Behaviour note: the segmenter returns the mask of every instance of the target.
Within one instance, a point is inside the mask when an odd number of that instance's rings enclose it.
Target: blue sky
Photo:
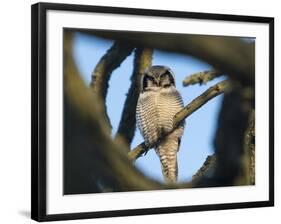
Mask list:
[[[203,164],[207,156],[213,153],[213,137],[215,133],[218,114],[222,99],[222,96],[219,96],[210,101],[192,115],[186,119],[186,125],[184,134],[182,138],[180,150],[178,154],[179,177],[179,181],[186,181],[190,180],[192,176]],[[187,87],[182,87],[182,80],[188,75],[198,72],[211,69],[211,66],[192,57],[155,50],[153,54],[152,65],[165,65],[171,68],[175,74],[177,87],[183,98],[185,106],[211,86],[223,79],[222,77],[214,80],[205,85],[200,86],[198,85]],[[80,33],[76,33],[74,40],[74,45],[73,52],[75,61],[80,72],[86,84],[89,85],[91,78],[91,74],[99,60],[111,46],[113,42],[108,40],[101,39]],[[118,127],[127,91],[130,85],[130,78],[133,68],[133,53],[123,62],[119,68],[114,71],[110,80],[108,94],[106,102],[108,112],[113,128],[112,133],[114,136]],[[154,150],[150,150],[147,155],[138,159],[135,164],[141,170],[148,176],[160,181],[164,181],[162,176],[160,162]],[[136,146],[144,140],[137,129],[132,144],[132,148]]]

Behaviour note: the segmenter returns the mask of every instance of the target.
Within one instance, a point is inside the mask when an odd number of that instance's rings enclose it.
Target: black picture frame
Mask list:
[[[32,151],[31,158],[32,162],[31,169],[32,178],[31,187],[31,218],[38,221],[48,221],[78,219],[106,217],[125,216],[155,214],[214,210],[244,208],[274,206],[274,18],[266,17],[232,15],[171,11],[130,8],[108,7],[83,5],[44,3],[32,4],[32,14],[31,21],[32,29],[31,33],[32,39],[31,57],[32,61],[31,69],[32,75],[32,87],[31,91],[32,99],[31,111],[32,129]],[[46,40],[47,36],[46,29],[46,14],[48,10],[58,10],[82,12],[95,12],[116,14],[164,17],[187,18],[226,21],[236,21],[262,23],[269,24],[269,105],[269,151],[269,200],[263,201],[236,203],[199,205],[193,206],[185,206],[154,208],[144,208],[128,210],[121,210],[93,212],[62,214],[54,214],[50,215],[46,214],[46,130],[47,126],[46,107]]]

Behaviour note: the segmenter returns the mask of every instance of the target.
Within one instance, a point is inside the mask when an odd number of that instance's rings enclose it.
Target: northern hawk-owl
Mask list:
[[[177,155],[180,145],[181,138],[184,130],[184,124],[182,124],[178,127],[170,134],[160,141],[160,137],[165,133],[170,132],[173,128],[173,118],[175,114],[183,108],[183,100],[175,85],[175,78],[171,69],[165,66],[153,66],[147,69],[146,69],[141,78],[140,93],[138,100],[136,111],[136,117],[138,126],[147,146],[156,144],[155,150],[160,159],[163,175],[166,181],[170,183],[176,182],[178,174]]]

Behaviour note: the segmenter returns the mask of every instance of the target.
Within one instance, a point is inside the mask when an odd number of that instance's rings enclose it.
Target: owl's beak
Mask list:
[[[160,77],[161,76],[157,77],[156,82],[157,80],[157,84],[159,87],[160,83]]]

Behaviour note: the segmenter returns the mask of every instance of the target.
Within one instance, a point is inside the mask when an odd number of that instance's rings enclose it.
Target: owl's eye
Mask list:
[[[149,87],[156,86],[157,84],[153,77],[146,75],[145,75],[143,79],[142,87],[142,91],[148,88]]]
[[[166,88],[170,87],[172,85],[170,84],[164,84],[163,87]]]
[[[161,74],[160,78],[160,82],[162,87],[167,88],[171,86],[171,85],[175,85],[175,83],[173,75],[168,71],[164,72],[166,73]]]

